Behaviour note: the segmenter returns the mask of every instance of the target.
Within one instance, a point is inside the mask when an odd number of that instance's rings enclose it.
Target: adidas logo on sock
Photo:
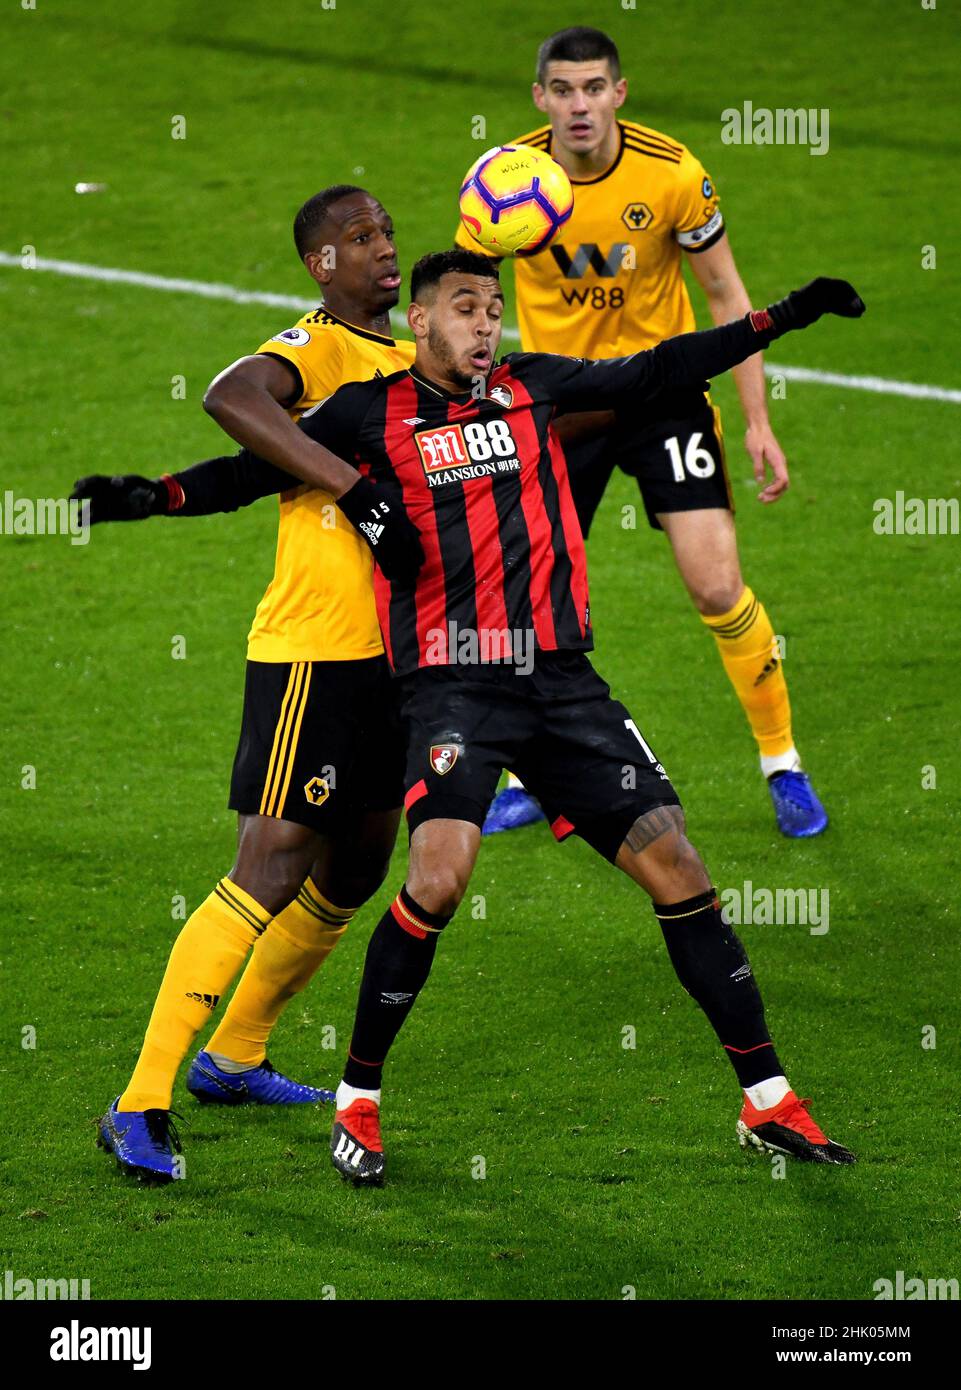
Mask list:
[[[730,978],[735,981],[745,979],[752,975],[752,966],[748,963],[746,963],[731,974]]]
[[[187,991],[186,997],[200,1003],[212,1013],[219,1003],[220,995],[216,995]]]
[[[381,991],[381,1001],[387,1004],[397,1004],[405,1002],[409,1000],[413,997],[411,992],[387,992]]]

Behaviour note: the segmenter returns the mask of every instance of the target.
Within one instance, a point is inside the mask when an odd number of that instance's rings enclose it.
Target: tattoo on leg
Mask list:
[[[655,808],[639,817],[632,826],[625,837],[625,842],[630,850],[636,853],[641,852],[654,841],[674,829],[683,834],[684,822],[680,808],[676,806],[665,806]]]

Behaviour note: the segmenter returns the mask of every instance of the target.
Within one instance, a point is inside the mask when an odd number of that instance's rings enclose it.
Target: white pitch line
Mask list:
[[[107,283],[123,284],[171,293],[179,293],[239,304],[259,304],[303,313],[316,307],[316,299],[261,291],[247,291],[222,283],[191,280],[49,258],[37,257],[32,270]],[[916,399],[933,400],[961,405],[961,390],[894,380],[873,376],[854,376],[800,367],[782,366],[766,361],[765,374],[782,376],[786,380]],[[21,257],[0,251],[0,267],[25,269]],[[394,310],[390,320],[399,328],[407,327],[403,313]],[[510,341],[519,342],[518,330],[507,327],[502,335]]]
[[[853,376],[801,367],[779,366],[765,361],[765,371],[767,375],[780,374],[787,380],[846,388],[869,392],[921,399],[937,400],[961,405],[961,390],[892,380],[874,376]]]
[[[302,313],[316,306],[316,300],[259,291],[244,291],[226,284],[160,276],[141,272],[38,257],[32,269],[73,277],[109,283],[117,283],[174,293],[180,293],[242,304],[258,303],[272,307],[296,310]],[[0,252],[0,265],[24,269],[20,257]]]

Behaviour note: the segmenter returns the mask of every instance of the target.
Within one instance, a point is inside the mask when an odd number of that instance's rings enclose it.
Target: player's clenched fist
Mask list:
[[[859,317],[865,313],[865,304],[850,283],[844,280],[825,277],[819,277],[800,289],[789,293],[785,298],[770,306],[766,311],[777,334],[808,327],[825,314],[832,314],[850,318]]]
[[[96,524],[101,522],[142,520],[150,516],[169,513],[175,501],[171,487],[180,489],[173,479],[150,480],[136,475],[119,475],[115,476],[91,475],[76,482],[70,500],[89,502],[89,523]]]
[[[389,496],[384,489],[362,477],[356,483],[337,499],[338,506],[367,542],[379,567],[387,579],[404,583],[414,579],[425,560],[419,533],[400,504]]]

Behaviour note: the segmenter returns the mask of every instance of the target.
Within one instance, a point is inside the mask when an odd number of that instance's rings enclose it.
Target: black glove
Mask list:
[[[389,497],[383,488],[362,477],[337,500],[337,504],[369,545],[375,560],[386,578],[392,581],[412,582],[425,559],[418,531],[399,503]]]
[[[777,335],[793,330],[808,327],[826,313],[851,318],[859,317],[865,313],[865,305],[851,284],[844,280],[819,277],[801,289],[789,293],[785,298],[770,306],[766,311]]]
[[[127,521],[140,520],[152,515],[165,514],[171,509],[172,494],[164,480],[150,480],[135,475],[115,476],[93,475],[76,481],[70,500],[89,502],[89,524],[111,521]]]

